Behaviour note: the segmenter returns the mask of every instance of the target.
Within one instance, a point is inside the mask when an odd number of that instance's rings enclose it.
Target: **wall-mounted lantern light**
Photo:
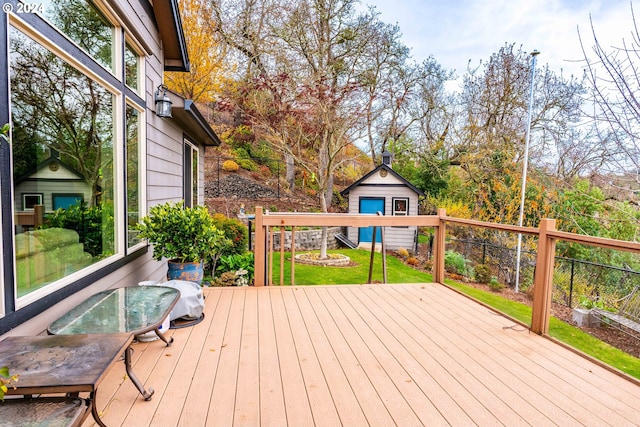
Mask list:
[[[164,117],[171,118],[171,111],[172,103],[167,93],[168,88],[162,84],[157,87],[155,94],[155,110],[156,114],[160,117]]]

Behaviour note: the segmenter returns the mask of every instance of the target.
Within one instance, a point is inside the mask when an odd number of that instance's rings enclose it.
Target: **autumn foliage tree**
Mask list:
[[[212,103],[220,94],[224,85],[229,82],[228,65],[225,61],[225,57],[227,49],[226,45],[219,40],[214,27],[216,23],[211,20],[212,10],[210,2],[206,0],[184,0],[180,2],[183,27],[189,30],[184,32],[190,63],[190,69],[189,73],[181,72],[167,72],[165,76],[167,86],[173,91],[188,99],[203,105]]]

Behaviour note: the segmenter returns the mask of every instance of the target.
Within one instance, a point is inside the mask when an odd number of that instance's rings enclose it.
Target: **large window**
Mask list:
[[[116,65],[115,56],[115,29],[94,4],[86,0],[42,0],[38,3],[44,4],[44,17],[63,33],[71,39],[108,70],[115,72]]]
[[[134,230],[141,211],[141,174],[140,169],[142,126],[145,108],[142,99],[128,99],[126,87],[137,89],[139,85],[140,59],[130,44],[114,42],[125,38],[120,29],[110,24],[97,7],[84,0],[45,0],[45,18],[85,52],[55,46],[43,35],[13,17],[9,21],[9,61],[12,158],[13,208],[16,217],[14,258],[16,298],[46,294],[51,284],[63,285],[69,276],[112,258],[124,256],[128,249],[138,244]],[[85,67],[87,57],[101,65]],[[114,84],[113,76],[119,77],[119,83]]]
[[[140,72],[139,61],[139,57],[133,48],[127,43],[125,47],[125,54],[124,58],[125,70],[125,81],[128,86],[135,91],[138,92],[139,86],[139,81],[138,83]]]
[[[134,246],[141,242],[137,237],[136,227],[141,217],[143,210],[142,201],[140,195],[140,186],[143,170],[140,163],[140,143],[141,133],[140,122],[142,113],[132,105],[127,105],[126,110],[126,151],[127,163],[126,174],[127,178],[126,182],[127,200],[127,241],[128,247]]]

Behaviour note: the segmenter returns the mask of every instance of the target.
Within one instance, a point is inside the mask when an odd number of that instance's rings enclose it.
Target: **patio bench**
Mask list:
[[[592,309],[592,315],[601,321],[605,319],[609,321],[610,326],[614,327],[637,338],[640,338],[640,287],[635,287],[631,292],[620,300],[622,304],[616,313],[597,308]]]
[[[0,404],[0,423],[4,426],[27,426],[36,425],[59,426],[80,426],[87,417],[91,410],[91,403],[86,399],[75,397],[41,397],[37,398],[29,397],[19,398],[6,398]]]

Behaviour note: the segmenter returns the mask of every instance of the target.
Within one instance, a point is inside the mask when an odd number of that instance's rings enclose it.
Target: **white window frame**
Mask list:
[[[409,203],[410,199],[407,197],[395,197],[393,198],[392,199],[392,215],[397,216],[408,216],[409,214]],[[404,200],[406,209],[402,211],[396,209],[396,202],[400,202]]]

